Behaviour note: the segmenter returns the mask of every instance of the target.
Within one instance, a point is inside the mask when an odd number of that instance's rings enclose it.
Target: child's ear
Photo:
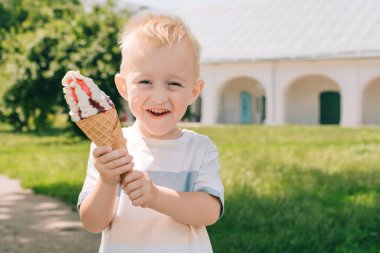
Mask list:
[[[192,90],[192,94],[191,99],[189,105],[193,104],[199,96],[203,90],[204,85],[204,81],[202,80],[198,80],[195,84]]]
[[[114,80],[118,91],[121,96],[126,100],[128,100],[127,86],[126,85],[124,77],[120,74],[118,74],[120,73],[116,74]]]

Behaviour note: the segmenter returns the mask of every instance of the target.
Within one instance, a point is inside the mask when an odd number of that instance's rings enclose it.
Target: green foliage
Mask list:
[[[1,44],[2,51],[1,72],[0,82],[5,84],[0,90],[0,97],[2,97],[0,115],[17,130],[41,130],[51,126],[53,115],[59,112],[69,112],[64,100],[61,85],[61,79],[69,69],[80,70],[82,74],[92,78],[111,98],[117,107],[121,106],[121,98],[114,87],[113,78],[118,71],[121,60],[120,52],[117,43],[119,30],[127,20],[129,14],[125,12],[116,12],[111,1],[105,6],[95,6],[90,12],[86,12],[77,0],[68,1],[26,0],[19,0],[18,10],[7,9],[3,6],[0,11],[8,12],[9,16],[18,17],[18,21],[11,21],[12,25]]]
[[[198,128],[193,130],[210,136],[218,147],[220,154],[222,178],[225,186],[225,213],[218,223],[208,228],[214,252],[233,253],[279,252],[286,253],[303,252],[308,253],[343,252],[370,253],[380,252],[380,129],[344,129],[337,127],[296,127],[231,126],[227,127]],[[30,188],[39,193],[55,196],[75,205],[79,191],[83,183],[90,142],[68,137],[60,132],[42,136],[23,134],[12,134],[3,130],[0,134],[0,172],[21,179],[23,186]]]

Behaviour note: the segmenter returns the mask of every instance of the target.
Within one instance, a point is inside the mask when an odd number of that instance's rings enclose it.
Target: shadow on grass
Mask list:
[[[35,194],[41,194],[55,197],[71,205],[72,209],[76,211],[76,206],[78,198],[78,196],[81,190],[82,186],[82,184],[77,184],[65,182],[61,182],[57,183],[53,183],[46,185],[42,185],[32,186],[31,188]]]
[[[331,252],[380,252],[380,171],[373,172],[346,171],[341,173],[327,174],[318,169],[309,170],[294,168],[287,168],[288,175],[284,176],[285,180],[277,182],[282,185],[282,193],[274,193],[269,196],[260,195],[252,187],[245,185],[237,185],[232,189],[226,189],[226,204],[224,217],[216,224],[208,228],[215,252],[241,252],[279,252],[283,253],[290,252],[320,253]]]

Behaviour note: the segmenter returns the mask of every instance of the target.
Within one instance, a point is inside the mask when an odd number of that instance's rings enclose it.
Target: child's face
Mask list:
[[[194,61],[194,55],[190,45],[185,41],[171,47],[165,46],[151,46],[144,44],[137,36],[132,36],[127,40],[125,58],[123,65],[122,75],[117,75],[115,79],[119,90],[123,97],[128,100],[130,109],[133,114],[137,119],[136,123],[140,130],[146,137],[164,139],[170,139],[178,137],[178,129],[176,125],[182,118],[188,106],[194,102],[200,93],[203,87],[203,81],[196,81],[196,73]],[[126,85],[123,92],[124,81]]]

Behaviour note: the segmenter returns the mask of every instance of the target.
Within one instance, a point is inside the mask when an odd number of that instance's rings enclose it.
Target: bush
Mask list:
[[[121,107],[121,98],[114,87],[113,77],[118,71],[121,60],[120,51],[117,44],[119,30],[127,20],[129,15],[127,11],[117,13],[111,1],[104,6],[96,6],[87,13],[78,1],[45,1],[19,0],[19,13],[23,13],[17,21],[13,23],[1,45],[2,51],[2,69],[0,81],[6,85],[0,90],[1,102],[0,117],[19,131],[43,130],[50,127],[52,122],[48,119],[55,113],[69,112],[63,97],[61,82],[62,77],[69,69],[80,70],[82,74],[92,78],[111,98],[117,107]],[[3,5],[0,10],[11,12],[12,7],[8,10]]]

